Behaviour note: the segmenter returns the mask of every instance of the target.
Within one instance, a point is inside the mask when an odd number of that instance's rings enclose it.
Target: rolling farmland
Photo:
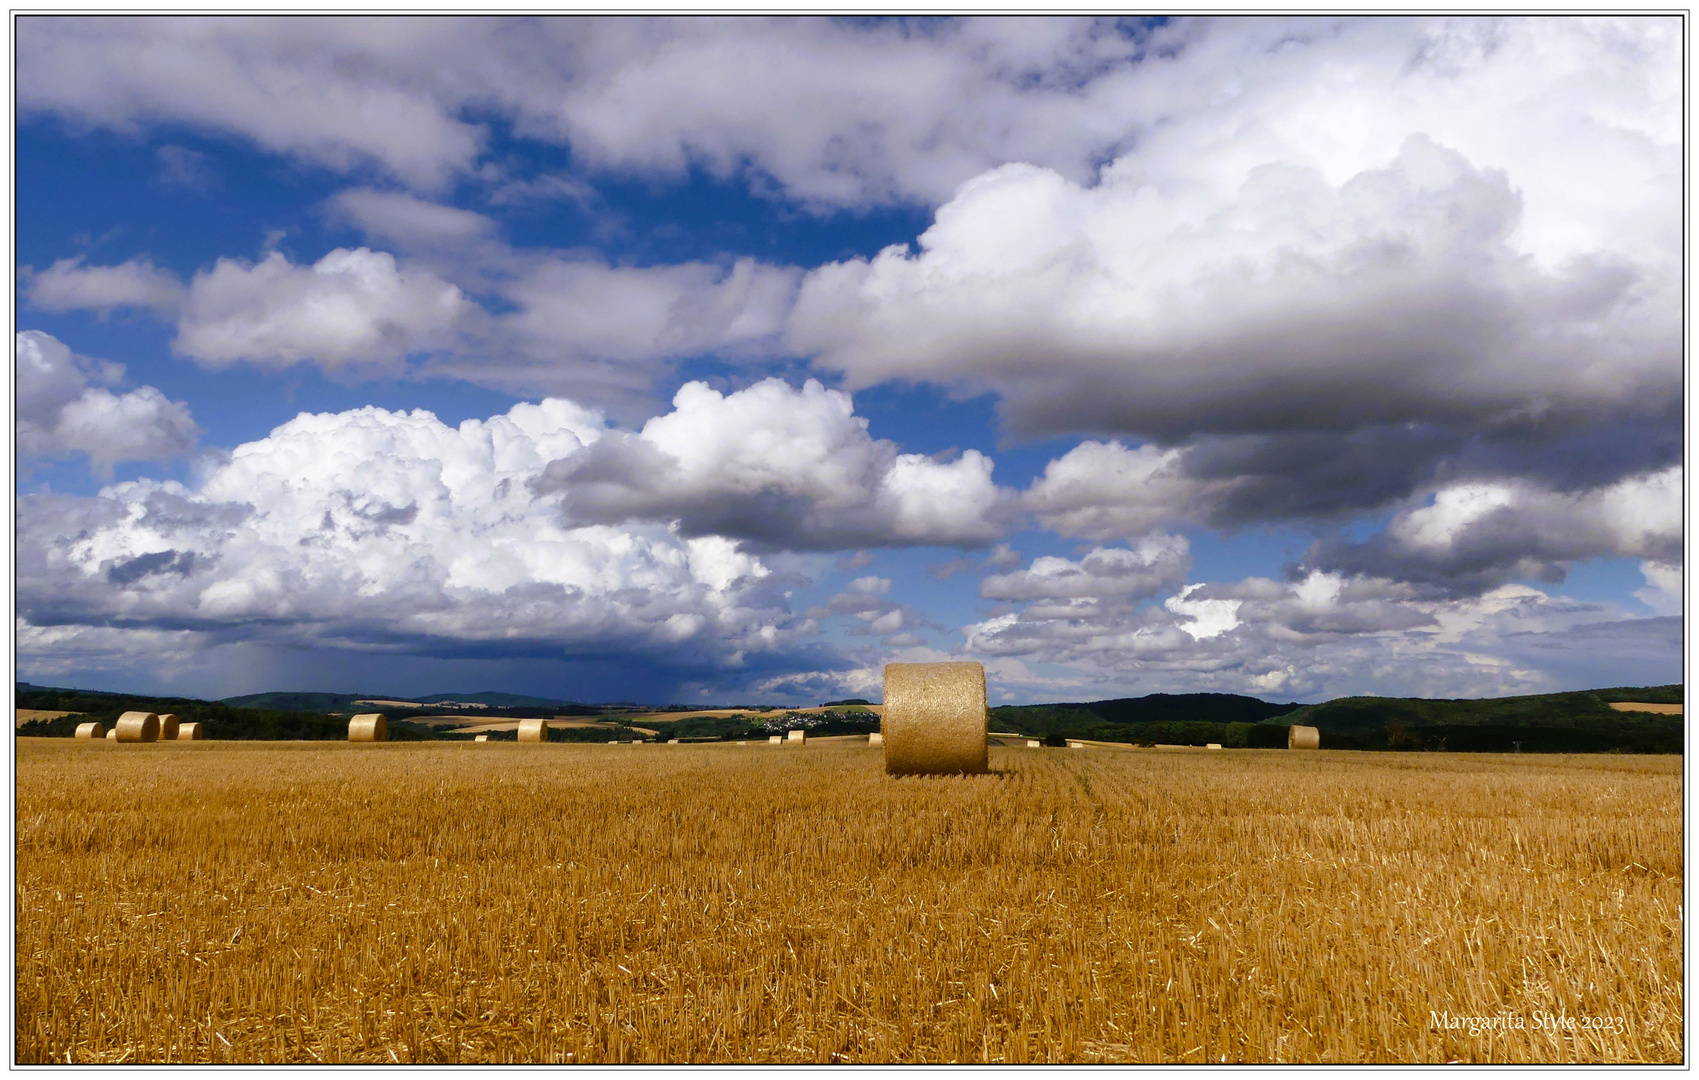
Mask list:
[[[17,1061],[56,1062],[1678,1062],[1682,1053],[1680,758],[1675,757],[990,749],[990,776],[888,779],[878,750],[852,740],[805,746],[243,743],[95,745],[64,739],[17,740]],[[1620,1018],[1606,1027],[1534,1029],[1544,1016]],[[1449,1019],[1521,1018],[1472,1028]]]

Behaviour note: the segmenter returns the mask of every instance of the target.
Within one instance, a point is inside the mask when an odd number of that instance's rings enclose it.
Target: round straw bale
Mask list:
[[[348,742],[380,742],[387,741],[387,720],[382,713],[357,714],[349,720]]]
[[[1319,730],[1312,726],[1293,725],[1289,728],[1288,749],[1320,749],[1320,739]]]
[[[1027,748],[1034,748],[1041,747],[1042,745],[1041,741],[1036,739],[1028,739],[1024,741]]]
[[[78,725],[75,732],[75,738],[93,740],[105,738],[106,730],[103,723],[97,722],[85,722]]]
[[[1219,743],[1206,743],[1206,749],[1213,750],[1219,750],[1223,748],[1223,745]]]
[[[883,746],[883,736],[882,732],[875,732],[868,735],[868,744],[874,746]]]
[[[894,775],[985,773],[988,769],[988,715],[983,665],[976,662],[950,662],[942,663],[887,663],[884,674],[884,710],[881,722],[887,772]]]
[[[786,742],[802,744],[806,742],[806,730],[792,730],[787,733]]]
[[[106,732],[105,739],[109,741],[116,741],[117,737],[117,731],[115,727]]]
[[[474,742],[480,743],[489,741],[489,736],[486,734],[479,734],[474,737]]]
[[[669,745],[675,745],[680,743],[680,739],[676,738],[667,740]]]
[[[1085,743],[1077,740],[1067,740],[1067,748],[1072,749],[1085,749],[1086,747]]]
[[[779,744],[783,742],[783,737],[779,735],[771,735],[768,740],[769,744]]]
[[[133,711],[123,713],[119,718],[114,728],[117,742],[154,742],[158,740],[160,728],[158,715],[149,712]]]
[[[200,741],[204,739],[204,732],[202,723],[198,722],[179,723],[175,738],[179,741]]]
[[[179,719],[175,714],[159,714],[159,741],[169,741],[177,739],[180,724]]]
[[[522,742],[528,742],[545,743],[549,741],[550,735],[547,721],[542,719],[526,719],[521,721],[517,730],[517,741]]]

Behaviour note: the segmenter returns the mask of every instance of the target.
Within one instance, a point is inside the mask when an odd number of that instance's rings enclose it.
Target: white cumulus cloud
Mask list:
[[[144,386],[119,394],[106,387],[123,379],[123,366],[78,358],[59,340],[41,331],[22,331],[16,337],[17,445],[21,455],[48,458],[80,453],[86,455],[96,471],[109,475],[113,466],[121,462],[169,458],[192,450],[200,433],[186,404],[169,400],[156,387]]]
[[[274,367],[309,361],[331,369],[346,365],[394,363],[413,353],[446,345],[473,306],[458,288],[424,269],[403,266],[392,254],[363,248],[335,249],[310,266],[297,265],[275,250],[253,265],[225,257],[192,279],[173,347],[182,354],[214,367],[242,361]]]
[[[182,301],[185,289],[175,275],[156,266],[148,259],[136,258],[114,266],[85,266],[81,257],[59,259],[44,271],[24,273],[26,297],[31,305],[42,310],[57,312],[81,309],[107,313],[117,308],[130,307],[149,309],[166,316],[173,314]]]
[[[752,654],[773,652],[794,637],[781,604],[762,587],[769,569],[722,537],[685,538],[663,525],[614,526],[563,521],[559,496],[537,495],[530,483],[551,461],[580,451],[603,436],[601,416],[565,401],[548,400],[450,429],[427,412],[398,413],[370,407],[337,414],[303,414],[260,440],[239,446],[194,489],[173,482],[137,481],[110,486],[94,498],[25,495],[20,520],[19,612],[31,626],[195,630],[212,642],[239,640],[462,656],[497,646],[515,655],[559,656],[583,647],[735,666]]]
[[[699,382],[686,383],[675,396],[671,412],[649,419],[637,433],[612,433],[584,453],[554,464],[539,490],[564,491],[570,512],[590,521],[675,520],[687,535],[715,534],[741,538],[776,548],[833,550],[868,545],[983,545],[999,537],[1007,526],[1009,497],[992,482],[992,459],[971,449],[949,463],[901,452],[893,442],[870,438],[865,419],[854,414],[851,396],[809,380],[798,389],[775,377],[727,395]]]

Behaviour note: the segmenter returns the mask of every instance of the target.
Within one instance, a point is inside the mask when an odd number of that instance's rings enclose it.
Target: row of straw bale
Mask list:
[[[84,722],[77,726],[74,737],[83,740],[105,740],[124,743],[146,743],[162,741],[198,741],[204,739],[203,726],[198,722],[181,723],[175,714],[159,714],[132,710],[122,714],[110,730],[99,722]]]

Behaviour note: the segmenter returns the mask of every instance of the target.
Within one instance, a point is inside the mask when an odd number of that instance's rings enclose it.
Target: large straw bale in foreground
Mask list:
[[[204,739],[204,731],[202,723],[198,722],[179,723],[175,737],[179,741],[200,741]]]
[[[387,741],[387,720],[382,713],[357,714],[349,720],[348,742],[380,742]]]
[[[180,726],[179,718],[174,714],[159,714],[159,732],[158,737],[160,741],[170,741],[177,740]]]
[[[116,742],[154,742],[158,740],[160,728],[159,717],[151,712],[134,711],[122,713],[114,727]]]
[[[97,722],[84,722],[77,726],[74,737],[78,739],[85,739],[96,740],[105,738],[106,730],[103,723]]]
[[[518,742],[539,743],[545,743],[549,741],[549,729],[546,720],[538,719],[527,719],[521,721],[517,730],[517,738]]]
[[[1294,725],[1289,728],[1288,749],[1303,749],[1312,750],[1319,749],[1320,743],[1319,729],[1311,726]]]
[[[887,663],[884,680],[884,710],[881,723],[887,772],[896,775],[983,773],[988,769],[987,733],[989,721],[983,665],[976,662],[951,662],[943,663]]]

